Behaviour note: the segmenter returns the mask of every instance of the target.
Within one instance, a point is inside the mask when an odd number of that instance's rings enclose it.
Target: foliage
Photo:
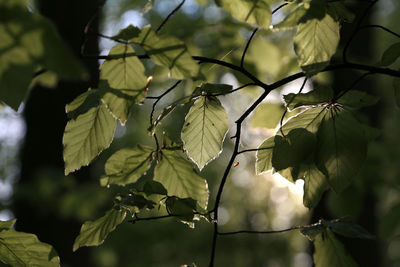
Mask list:
[[[82,246],[97,246],[103,243],[109,233],[131,216],[131,222],[170,217],[174,217],[192,227],[201,219],[214,225],[210,266],[214,266],[217,240],[220,235],[235,234],[239,232],[220,232],[218,223],[221,197],[231,169],[238,165],[237,155],[256,150],[256,173],[277,172],[291,182],[304,179],[303,205],[310,209],[315,208],[326,190],[331,189],[340,194],[356,181],[367,157],[369,143],[375,137],[375,131],[360,120],[359,109],[375,105],[380,98],[354,89],[355,85],[348,88],[332,88],[328,85],[317,86],[309,92],[301,93],[308,79],[315,79],[321,73],[347,69],[353,69],[368,74],[375,73],[394,77],[394,94],[399,104],[400,72],[388,67],[396,61],[400,54],[399,43],[392,44],[383,54],[381,62],[373,66],[349,62],[344,48],[341,64],[332,59],[338,52],[341,24],[354,21],[354,14],[347,9],[345,1],[288,1],[271,11],[274,1],[236,0],[232,1],[218,0],[217,5],[227,12],[233,30],[244,29],[252,32],[243,52],[231,62],[215,59],[219,56],[194,55],[199,49],[193,43],[170,33],[159,33],[179,8],[180,4],[156,29],[153,25],[140,28],[130,25],[112,37],[102,36],[117,43],[106,56],[98,56],[104,60],[99,69],[100,79],[96,89],[90,88],[65,107],[69,119],[63,137],[65,169],[67,175],[89,164],[104,150],[108,148],[113,140],[118,121],[123,126],[137,115],[131,112],[146,100],[153,100],[148,131],[155,145],[139,144],[134,147],[124,147],[110,156],[105,165],[105,174],[99,179],[102,186],[116,186],[118,192],[111,209],[101,218],[84,223],[73,247],[74,252]],[[23,1],[10,1],[0,3],[0,12],[7,15],[1,18],[0,35],[4,41],[0,46],[0,100],[17,110],[33,84],[39,82],[54,85],[51,80],[82,78],[87,74],[66,48],[52,25],[38,13],[29,11]],[[289,228],[282,231],[301,230],[315,245],[314,262],[316,266],[356,266],[355,262],[335,235],[367,239],[374,238],[361,226],[338,219],[331,221],[322,220],[314,224]],[[54,252],[49,246],[39,242],[34,236],[14,231],[9,223],[3,221],[0,231],[1,261],[16,265],[23,261],[27,264],[47,265],[58,264],[53,257],[42,263],[46,256]],[[251,50],[258,27],[263,38],[290,39],[297,61],[297,66],[292,68],[290,60],[277,71],[266,74],[257,64],[257,59],[246,61],[247,51]],[[263,92],[235,120],[234,126],[230,124],[227,110],[221,98],[239,91],[249,91],[258,86]],[[241,150],[241,141],[244,122],[254,110],[253,127],[277,128],[275,133],[262,142],[257,149],[248,148]],[[221,176],[214,202],[210,200],[209,182],[201,176],[204,168],[222,153],[231,155]],[[178,139],[173,141],[160,125],[181,105],[188,107]],[[298,93],[284,95],[285,110],[278,104],[262,103],[271,92],[301,77],[305,79]],[[203,66],[208,64],[221,66],[233,71],[242,85],[233,89],[231,85],[216,83],[215,73],[208,73]],[[168,103],[154,121],[157,104],[173,91],[180,87],[182,80],[189,93]],[[225,137],[230,127],[235,128],[233,151],[223,151]],[[176,83],[158,96],[154,96],[153,83],[167,84],[171,79]],[[285,17],[271,27],[271,16],[280,11]],[[35,250],[31,257],[21,256],[19,246],[23,246],[26,251]],[[138,217],[149,210],[159,215],[155,217]],[[144,13],[150,12],[154,2],[149,2]],[[268,77],[275,82],[268,83],[257,77]],[[346,47],[360,28],[360,24],[356,24],[356,29]],[[259,41],[262,47],[273,45],[267,42]],[[149,67],[149,60],[157,67]]]

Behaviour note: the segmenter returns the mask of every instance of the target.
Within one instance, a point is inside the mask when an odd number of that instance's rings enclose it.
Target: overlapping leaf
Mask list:
[[[134,53],[134,51],[131,47],[120,44],[114,47],[110,51],[109,56],[121,55],[121,58],[105,60],[100,68],[101,74],[100,79],[105,80],[100,83],[99,87],[103,94],[103,100],[114,116],[120,120],[121,124],[125,124],[128,117],[130,108],[133,104],[142,102],[146,94],[146,89],[147,79],[144,73],[145,71],[144,66],[137,57],[130,56],[128,57],[122,57],[128,53]]]
[[[175,151],[163,149],[161,159],[155,168],[154,175],[154,180],[160,182],[168,192],[168,196],[175,196],[181,198],[191,198],[196,200],[201,208],[206,209],[209,195],[207,181],[195,172],[192,164],[187,160],[183,158],[180,151]]]
[[[71,119],[66,126],[63,138],[64,150],[65,172],[66,175],[73,171],[78,169],[82,166],[87,165],[102,151],[109,146],[113,138],[116,125],[116,120],[110,113],[104,104],[97,107],[91,108],[87,112],[76,117],[76,119]]]
[[[317,205],[321,198],[324,191],[328,188],[328,184],[327,179],[324,174],[320,171],[318,169],[314,164],[309,164],[302,167],[303,169],[304,189],[303,202],[304,206],[309,208],[313,208]]]
[[[151,166],[151,156],[153,149],[149,147],[143,146],[138,146],[134,148],[125,148],[118,151],[111,156],[107,161],[105,167],[105,175],[102,179],[106,180],[101,184],[113,184],[124,185],[136,182]]]
[[[222,149],[222,144],[228,129],[228,115],[217,98],[213,97],[208,97],[202,96],[197,99],[189,111],[185,119],[185,123],[182,130],[182,134],[181,134],[185,149],[189,157],[196,163],[200,170],[210,161],[218,156]]]
[[[272,157],[273,149],[275,144],[274,139],[274,137],[269,137],[271,138],[266,139],[258,148],[256,155],[256,174],[261,174],[267,171],[272,169]]]
[[[332,100],[333,96],[333,89],[322,86],[320,86],[315,88],[311,91],[306,93],[299,94],[295,94],[293,93],[286,95],[284,95],[284,99],[287,104],[288,109],[294,109],[298,107],[305,106],[317,105]]]
[[[75,240],[73,248],[73,251],[76,251],[79,247],[86,246],[97,246],[103,243],[108,234],[114,230],[125,218],[126,214],[126,210],[117,210],[113,208],[107,212],[104,216],[100,218],[95,221],[89,221],[84,223],[81,228],[79,236]]]

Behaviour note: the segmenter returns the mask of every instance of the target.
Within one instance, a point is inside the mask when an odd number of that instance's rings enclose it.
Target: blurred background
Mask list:
[[[85,64],[92,78],[84,83],[60,81],[55,90],[38,86],[32,89],[28,98],[16,112],[0,104],[0,220],[17,219],[16,230],[35,233],[41,241],[52,244],[60,255],[62,266],[178,266],[193,263],[197,266],[207,266],[211,250],[212,225],[202,220],[192,229],[174,219],[121,224],[100,247],[80,249],[72,254],[72,244],[83,222],[101,217],[111,206],[117,187],[104,188],[100,186],[99,179],[104,172],[104,163],[110,155],[120,148],[140,144],[153,145],[153,140],[147,133],[152,100],[148,99],[140,106],[134,106],[126,126],[118,125],[113,144],[90,165],[66,177],[63,170],[62,137],[66,122],[65,105],[89,87],[96,88],[100,61],[93,57],[80,55],[85,25],[94,17],[85,51],[89,55],[106,55],[115,42],[98,37],[97,33],[111,36],[130,24],[139,27],[150,24],[155,28],[182,1],[168,0],[109,0],[102,6],[101,0],[30,1],[29,8],[36,10],[53,21],[64,39]],[[232,170],[224,191],[219,212],[221,231],[248,230],[275,230],[317,222],[320,218],[329,219],[348,216],[377,236],[376,240],[341,239],[360,266],[400,266],[400,110],[395,104],[391,78],[370,74],[356,88],[381,97],[378,105],[361,111],[358,118],[381,130],[380,136],[370,144],[367,162],[353,185],[340,195],[327,191],[317,208],[309,210],[302,205],[303,182],[290,183],[277,174],[267,173],[255,176],[255,152],[243,153],[238,158],[239,165]],[[186,42],[192,55],[200,55],[239,64],[243,49],[252,31],[251,27],[234,20],[211,0],[187,0],[160,32],[175,36]],[[217,251],[216,266],[285,266],[312,267],[312,244],[297,231],[272,235],[239,235],[219,237]],[[263,29],[257,33],[246,56],[245,68],[268,84],[299,70],[292,45],[293,31],[275,32]],[[283,113],[282,95],[299,90],[302,80],[297,80],[272,93],[243,124],[242,149],[258,147],[262,141],[273,134]],[[210,191],[209,206],[213,205],[217,188],[233,147],[230,136],[234,135],[233,123],[258,96],[262,91],[254,86],[219,98],[230,116],[230,127],[221,156],[208,165],[200,174],[208,180]],[[365,29],[356,37],[349,51],[349,60],[373,65],[379,61],[384,50],[397,41],[393,36],[376,29]],[[395,0],[380,0],[363,22],[367,24],[380,24],[400,33],[400,2]],[[331,84],[336,91],[347,87],[361,74],[347,70],[321,74],[308,81],[304,92],[319,84]],[[230,84],[235,88],[248,82],[243,76],[216,65],[205,64],[200,67],[208,82]],[[166,69],[156,66],[149,60],[144,60],[148,75],[154,77],[148,94],[155,97],[174,84]],[[189,105],[181,105],[163,121],[159,131],[166,133],[171,140],[179,141],[180,133]],[[159,103],[157,112],[178,98],[190,94],[197,84],[186,80]],[[342,42],[334,61],[339,61],[343,46],[354,29],[354,25],[344,24],[342,28]],[[367,7],[365,1],[348,1],[350,10],[356,14]],[[287,11],[283,8],[273,16],[273,24],[280,21]],[[270,0],[271,9],[278,7],[283,2]],[[391,68],[399,69],[400,65],[398,61]],[[143,8],[152,4],[152,8],[148,11]]]

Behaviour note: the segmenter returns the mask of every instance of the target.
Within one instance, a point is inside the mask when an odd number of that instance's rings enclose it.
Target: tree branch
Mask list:
[[[218,235],[227,235],[246,234],[270,234],[281,233],[296,230],[302,229],[306,227],[307,226],[295,226],[290,228],[279,230],[261,231],[243,230],[236,231],[230,232],[218,232]]]
[[[250,45],[250,44],[258,29],[259,28],[255,28],[252,33],[246,45],[241,58],[240,68],[243,69],[244,69],[244,61],[246,53]]]
[[[187,0],[183,0],[175,9],[171,11],[168,15],[159,26],[155,31],[157,33],[158,33],[170,18],[178,11],[185,2]]]

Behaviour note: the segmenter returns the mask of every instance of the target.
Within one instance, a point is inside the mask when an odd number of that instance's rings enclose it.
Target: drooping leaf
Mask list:
[[[80,233],[75,240],[73,247],[73,251],[75,251],[79,248],[85,246],[97,246],[103,243],[108,234],[114,230],[125,218],[126,214],[126,210],[117,210],[113,208],[107,212],[104,216],[100,218],[95,221],[89,221],[84,223],[81,228]]]
[[[133,38],[138,37],[140,33],[140,29],[132,25],[129,25],[123,29],[120,30],[118,34],[111,37],[111,39],[116,40],[121,40],[128,41]]]
[[[189,161],[185,159],[179,154],[183,152],[163,149],[162,151],[162,156],[160,161],[157,165],[154,172],[154,180],[162,184],[168,192],[168,196],[176,196],[180,198],[191,198],[196,200],[201,208],[206,209],[209,195],[207,181],[195,173],[193,166]]]
[[[363,108],[363,107],[375,105],[378,102],[379,98],[375,96],[366,93],[362,91],[354,90],[352,90],[347,92],[341,97],[337,100],[337,103],[344,105],[344,106],[356,109]]]
[[[194,61],[189,53],[185,44],[180,40],[171,36],[159,36],[149,27],[144,27],[141,31],[139,37],[133,38],[131,41],[136,44],[140,45],[157,65],[164,66],[170,69],[170,77],[177,79],[189,78],[197,76],[199,69],[198,63]]]
[[[294,36],[295,51],[298,57],[299,64],[306,73],[310,76],[315,74],[325,67],[329,62],[331,58],[335,53],[340,39],[339,30],[339,23],[333,20],[333,18],[327,14],[321,19],[316,18],[308,20],[306,22],[299,24],[295,38]]]
[[[268,28],[270,24],[271,20],[271,12],[267,0],[216,0],[217,5],[223,8],[231,14],[235,18],[240,21],[249,23],[250,24],[255,24],[261,27]]]
[[[363,128],[360,124],[348,111],[342,110],[338,110],[334,107],[332,107],[320,127],[317,134],[318,143],[317,148],[316,162],[319,169],[327,176],[329,184],[335,191],[340,192],[346,188],[357,174],[363,163],[366,157],[367,149],[367,143],[365,137]]]
[[[317,267],[353,267],[358,266],[347,252],[344,247],[341,243],[329,229],[326,229],[325,231],[316,236],[314,242],[315,252],[313,256],[315,265]]]
[[[303,204],[310,209],[316,206],[320,200],[324,192],[328,187],[327,179],[324,174],[320,171],[318,169],[314,164],[310,164],[303,167],[304,187]]]
[[[273,149],[275,144],[274,139],[274,137],[269,137],[271,138],[266,139],[258,148],[256,155],[256,174],[259,175],[267,171],[272,169],[272,164],[271,160],[272,160]]]
[[[382,56],[381,61],[381,65],[384,66],[388,66],[394,63],[400,56],[400,42],[392,44],[389,48],[388,48],[385,50]]]
[[[85,113],[80,115],[75,119],[71,119],[66,126],[63,138],[65,169],[65,174],[67,175],[71,172],[78,169],[82,166],[87,165],[101,152],[109,146],[113,138],[116,125],[116,121],[104,104],[91,109]]]
[[[151,147],[142,146],[138,146],[133,148],[125,148],[118,151],[111,156],[107,161],[105,165],[105,176],[101,179],[107,179],[106,185],[111,184],[125,185],[136,182],[150,167],[151,165],[152,158],[151,158],[153,150]]]
[[[274,129],[278,124],[284,112],[284,108],[281,104],[273,103],[265,103],[261,104],[255,109],[251,118],[251,126],[254,127],[263,127],[271,129]]]
[[[83,93],[77,97],[70,103],[66,105],[66,110],[67,116],[71,119],[76,119],[78,116],[87,112],[91,109],[96,107],[100,105],[101,103],[101,95],[98,89],[90,89],[89,87],[89,90]]]
[[[298,107],[311,105],[315,105],[322,104],[322,103],[330,101],[333,97],[333,90],[330,88],[323,86],[318,86],[311,91],[306,93],[298,94],[290,93],[292,94],[284,95],[284,99],[289,109],[294,109]]]
[[[146,95],[146,89],[147,79],[145,75],[145,70],[143,65],[137,57],[130,56],[125,58],[111,59],[104,61],[100,68],[101,73],[100,78],[105,81],[100,82],[99,87],[103,95],[102,99],[114,116],[120,120],[123,125],[126,123],[130,109],[133,104],[142,102]],[[134,49],[129,46],[120,44],[111,48],[109,55],[123,55],[127,53],[134,53]]]
[[[184,147],[188,155],[196,164],[200,170],[209,162],[218,156],[221,151],[224,138],[228,130],[228,116],[225,110],[217,98],[213,97],[208,97],[202,96],[196,100],[186,116],[184,125],[182,131],[181,136],[184,143]]]
[[[168,211],[168,213],[174,215],[178,215],[179,219],[184,221],[189,222],[193,220],[196,211],[196,207],[197,203],[196,200],[194,200],[190,198],[183,198],[183,199],[175,197],[168,197],[166,201],[166,207]]]
[[[20,232],[10,229],[2,228],[4,229],[0,229],[0,260],[4,263],[13,266],[60,266],[60,260],[54,248],[50,245],[39,241],[36,235],[28,233]]]
[[[294,167],[313,158],[314,153],[316,145],[316,138],[314,134],[310,132],[303,128],[299,128],[292,130],[284,137],[277,135],[275,136],[274,141],[275,144],[273,149],[272,160],[271,160],[273,168],[277,171],[285,169],[289,167]]]
[[[339,221],[324,221],[324,225],[328,227],[334,232],[340,235],[347,237],[365,239],[373,239],[376,238],[372,235],[365,229],[359,225],[354,223]]]

